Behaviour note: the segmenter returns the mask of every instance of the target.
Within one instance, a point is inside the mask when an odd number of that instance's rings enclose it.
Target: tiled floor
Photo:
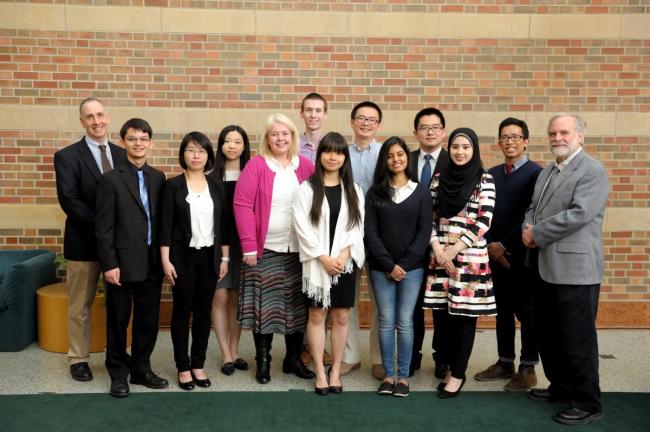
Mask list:
[[[17,353],[0,353],[0,394],[77,393],[106,393],[110,383],[104,364],[104,353],[92,354],[90,364],[95,377],[93,381],[85,383],[76,382],[69,377],[66,355],[46,352],[40,349],[36,343]],[[650,376],[647,371],[650,357],[650,330],[599,330],[601,389],[606,392],[650,392]],[[256,383],[254,376],[254,349],[250,332],[242,335],[240,354],[251,364],[250,370],[245,372],[237,371],[231,376],[222,375],[219,370],[218,348],[215,337],[211,335],[208,358],[206,368],[214,384],[209,390],[197,389],[193,391],[263,391],[312,390],[312,380],[301,380],[292,375],[286,375],[281,372],[281,365],[284,352],[284,342],[282,336],[276,336],[273,345],[272,382],[263,386]],[[494,330],[478,331],[468,371],[468,378],[496,361],[496,344]],[[166,391],[181,391],[176,384],[170,333],[161,330],[152,360],[153,370],[170,380],[171,386]],[[353,372],[343,378],[345,390],[374,391],[379,383],[370,376],[370,363],[365,352],[361,369]],[[411,390],[416,391],[432,391],[435,386],[432,368],[433,362],[430,356],[425,354],[422,369],[411,379]],[[464,391],[499,391],[506,381],[483,382],[468,379]],[[537,370],[540,386],[546,385],[542,370],[538,365]],[[130,386],[133,392],[152,391],[139,386]],[[428,330],[424,346],[430,346],[431,334]],[[367,341],[367,332],[363,336]]]

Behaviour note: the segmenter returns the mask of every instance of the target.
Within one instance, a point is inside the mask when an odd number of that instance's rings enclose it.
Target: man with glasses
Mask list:
[[[381,145],[375,138],[382,119],[382,112],[378,105],[370,101],[366,101],[356,104],[351,112],[351,125],[354,135],[353,143],[349,146],[350,156],[354,180],[362,189],[365,195],[372,184],[375,169]],[[345,375],[351,371],[360,367],[360,353],[358,307],[361,272],[357,272],[356,295],[356,306],[350,310],[349,319],[349,334],[341,368],[341,375]],[[372,375],[379,380],[383,380],[385,375],[381,360],[378,329],[378,318],[374,296],[369,277],[367,277],[368,289],[371,300],[371,326],[369,339],[370,357],[373,364],[372,369]]]
[[[68,357],[71,377],[78,381],[89,381],[94,378],[88,363],[91,334],[90,309],[95,297],[98,280],[101,273],[97,255],[97,246],[94,230],[97,187],[101,176],[126,160],[125,150],[108,141],[108,127],[110,123],[110,116],[101,102],[95,98],[86,98],[79,105],[80,123],[87,133],[80,141],[56,152],[54,156],[54,163],[58,200],[66,216],[64,238],[64,255],[66,262],[68,297]]]
[[[158,238],[159,198],[165,177],[163,173],[149,166],[146,161],[148,153],[153,144],[151,126],[144,120],[135,118],[127,121],[120,130],[121,143],[126,149],[128,160],[101,178],[97,193],[97,212],[95,228],[100,263],[107,283],[106,290],[107,330],[106,365],[111,379],[110,395],[114,397],[125,397],[129,395],[127,380],[130,374],[130,383],[142,385],[154,389],[161,389],[168,386],[168,382],[154,373],[151,368],[150,359],[157,339],[162,277],[162,270]],[[133,310],[133,321],[131,355],[127,354],[127,328]]]
[[[530,205],[526,212],[522,232],[522,240],[525,246],[538,252],[536,266],[539,276],[533,290],[533,306],[538,346],[545,374],[550,383],[548,389],[533,389],[527,394],[530,399],[541,402],[568,402],[569,406],[558,411],[553,420],[563,424],[576,425],[603,419],[598,369],[598,346],[596,324],[600,286],[604,270],[604,253],[602,229],[609,188],[607,173],[602,164],[585,153],[583,146],[586,122],[575,113],[558,113],[550,119],[547,130],[550,149],[556,160],[548,164],[539,174]]]
[[[416,114],[414,121],[414,134],[419,144],[419,148],[410,153],[409,166],[419,181],[429,186],[434,176],[445,171],[449,163],[449,156],[442,144],[446,137],[445,120],[443,113],[438,109],[430,107],[423,109]],[[449,363],[446,357],[446,351],[444,347],[444,339],[446,319],[448,315],[446,310],[431,310],[434,324],[434,331],[432,345],[435,368],[435,376],[440,379],[444,378],[449,368]],[[414,337],[411,364],[409,370],[409,376],[413,376],[416,370],[420,369],[422,356],[421,352],[425,333],[424,311],[422,304],[424,289],[424,280],[422,291],[413,316]]]
[[[503,389],[510,391],[525,391],[531,389],[537,382],[535,366],[538,362],[538,350],[535,342],[531,282],[536,277],[531,274],[531,269],[525,266],[526,249],[521,240],[521,228],[526,210],[529,206],[537,178],[542,168],[537,163],[530,161],[525,153],[529,142],[529,131],[525,121],[514,118],[506,118],[499,126],[498,144],[504,156],[504,163],[493,167],[488,171],[495,180],[496,198],[491,228],[486,234],[486,238],[497,306],[496,330],[498,353],[498,361],[474,376],[477,381],[489,381],[501,379],[510,379]],[[521,327],[521,350],[519,370],[515,373],[515,317],[519,320]]]

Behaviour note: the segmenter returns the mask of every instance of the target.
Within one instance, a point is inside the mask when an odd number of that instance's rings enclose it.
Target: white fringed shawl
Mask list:
[[[312,224],[309,216],[313,199],[313,191],[309,181],[304,181],[293,196],[293,222],[299,244],[299,253],[302,264],[303,291],[310,298],[322,304],[324,309],[329,308],[331,304],[330,293],[331,285],[337,283],[339,276],[330,276],[317,258],[322,255],[337,257],[344,248],[350,246],[350,257],[345,264],[343,273],[352,273],[355,262],[357,267],[361,268],[365,259],[365,250],[363,240],[364,198],[361,189],[355,184],[361,216],[361,223],[349,231],[348,226],[348,209],[344,187],[341,183],[342,193],[341,204],[331,251],[329,241],[330,237],[329,228],[330,213],[327,198],[324,197],[319,221],[317,227]]]

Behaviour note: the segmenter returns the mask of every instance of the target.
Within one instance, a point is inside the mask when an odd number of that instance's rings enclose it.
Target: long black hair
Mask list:
[[[313,191],[313,198],[310,213],[310,218],[312,225],[317,226],[321,213],[321,209],[324,197],[324,170],[321,162],[321,155],[325,152],[335,152],[344,155],[345,159],[339,171],[340,178],[344,188],[348,211],[348,223],[347,228],[351,229],[355,226],[361,224],[361,213],[359,207],[359,202],[354,183],[353,178],[348,145],[344,137],[340,134],[336,132],[330,132],[323,136],[319,144],[316,156],[315,171],[308,181]]]
[[[394,193],[394,189],[391,184],[391,173],[388,169],[388,152],[393,145],[398,145],[403,149],[407,156],[407,164],[404,172],[408,179],[417,183],[417,179],[415,175],[409,167],[410,159],[410,151],[407,145],[403,139],[397,136],[392,136],[383,143],[379,153],[373,179],[373,183],[368,192],[368,198],[373,206],[377,207],[381,207],[388,203],[392,200]]]
[[[241,127],[237,125],[228,125],[222,129],[218,138],[214,168],[212,175],[217,179],[222,180],[225,173],[225,167],[226,159],[222,149],[225,143],[225,140],[229,132],[235,131],[239,133],[242,137],[244,145],[244,149],[239,159],[240,163],[240,170],[243,171],[244,167],[250,158],[250,145],[248,136],[245,130]]]

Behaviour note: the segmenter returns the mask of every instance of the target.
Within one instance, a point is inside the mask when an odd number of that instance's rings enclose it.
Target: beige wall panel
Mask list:
[[[243,10],[226,10],[192,9],[162,8],[162,31],[167,32],[182,32],[197,33],[195,32],[218,34],[253,34],[255,30],[255,12]]]
[[[578,113],[587,121],[587,141],[589,136],[611,136],[615,135],[616,113],[584,112],[586,113]],[[546,112],[537,112],[528,114],[526,119],[532,136],[546,136],[546,130],[549,119],[556,113]]]
[[[629,135],[650,136],[650,113],[630,113],[620,112],[616,114],[616,135]]]
[[[620,34],[620,15],[588,14],[535,14],[531,15],[530,38],[535,39],[557,39],[568,38],[572,39],[593,38],[601,39],[606,38],[617,38]]]
[[[64,229],[65,215],[59,206],[54,204],[50,205],[9,204],[0,204],[0,229],[26,229],[30,228],[53,229]]]
[[[641,15],[623,14],[621,17],[621,38],[642,39],[646,39],[650,38],[650,14]]]
[[[73,110],[66,107],[48,106],[36,106],[0,105],[0,129],[13,130],[68,130],[70,122],[70,114]],[[77,121],[77,127],[79,127],[78,119]]]
[[[155,32],[161,31],[161,12],[160,8],[140,7],[93,6],[66,6],[66,28],[70,30],[103,31]]]
[[[636,208],[607,208],[604,226],[604,231],[646,231],[650,230],[650,209]]]
[[[403,37],[436,38],[440,36],[440,14],[426,13],[349,13],[349,31],[351,36],[368,37]]]
[[[63,6],[30,4],[18,4],[2,3],[0,6],[0,28],[14,28],[28,30],[65,30],[65,10]]]
[[[256,11],[256,33],[264,35],[318,35],[329,36],[346,35],[348,32],[348,14],[333,12],[295,12],[273,11]]]
[[[501,121],[508,116],[508,114],[497,112],[445,112],[447,134],[449,135],[455,128],[462,127],[467,127],[471,128],[480,136],[484,136],[491,137],[496,136],[496,130]]]
[[[440,37],[466,37],[489,38],[529,38],[530,16],[525,14],[487,14],[449,13],[440,15]]]

